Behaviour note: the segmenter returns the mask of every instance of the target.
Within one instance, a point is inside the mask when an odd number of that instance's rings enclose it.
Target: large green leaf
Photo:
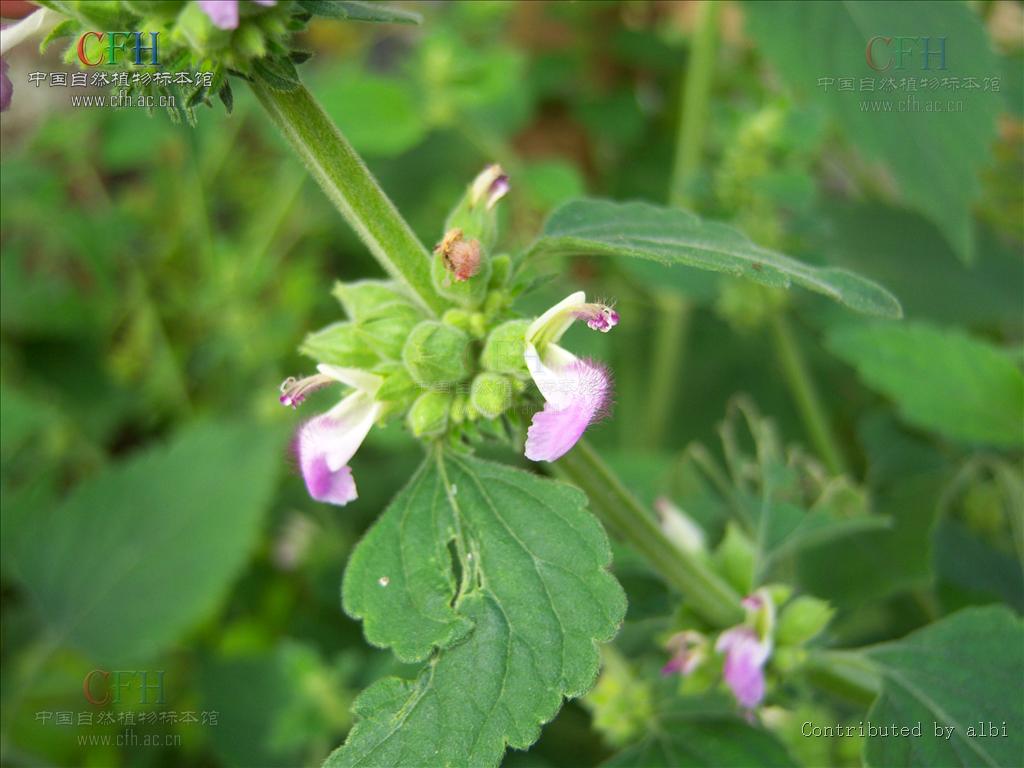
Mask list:
[[[958,441],[1005,446],[1024,444],[1024,376],[1009,356],[996,347],[955,330],[945,330],[925,324],[892,324],[878,323],[840,327],[829,334],[828,344],[833,351],[856,368],[868,385],[881,391],[895,401],[903,417],[912,424]]]
[[[55,636],[73,643],[99,660],[121,665],[160,651],[213,610],[253,546],[280,465],[281,433],[252,426],[210,424],[192,429],[165,447],[152,449],[103,471],[77,488],[63,503],[47,509],[22,507],[4,514],[5,553],[10,553],[12,571],[24,583]]]
[[[660,713],[643,740],[627,748],[603,764],[602,768],[749,768],[790,767],[796,764],[783,745],[768,731],[751,725],[738,717],[715,706],[705,709],[695,703],[688,706],[680,704]]]
[[[1019,693],[1024,674],[1024,623],[1007,608],[994,606],[963,610],[897,641],[869,649],[866,655],[880,666],[884,688],[865,719],[875,725],[921,726],[921,737],[870,737],[865,748],[866,765],[893,768],[897,766],[1018,766],[1024,753],[1024,698]],[[990,722],[997,730],[997,735],[989,735]]]
[[[354,706],[359,719],[344,746],[329,756],[326,766],[495,766],[508,746],[524,749],[537,739],[541,725],[556,715],[563,696],[579,696],[593,684],[599,665],[597,642],[611,639],[625,615],[624,593],[606,569],[611,557],[604,531],[585,508],[585,496],[574,488],[507,467],[464,456],[440,455],[430,458],[378,520],[352,554],[343,583],[345,611],[363,620],[369,642],[392,649],[401,660],[429,659],[414,682],[387,677],[365,690]]]
[[[900,317],[901,310],[897,299],[879,285],[845,270],[811,266],[779,253],[757,245],[736,229],[721,223],[707,222],[688,212],[639,202],[621,203],[603,200],[585,199],[570,202],[557,209],[547,222],[542,235],[529,251],[533,255],[563,255],[590,254],[632,257],[726,273],[771,286],[789,287],[793,283],[825,295],[860,312],[887,317]]]
[[[847,137],[871,158],[885,162],[894,175],[904,200],[934,221],[962,258],[970,258],[974,248],[969,207],[980,191],[979,170],[986,164],[996,132],[996,117],[1003,106],[1002,93],[985,88],[986,80],[1002,74],[983,24],[974,11],[963,2],[913,2],[885,3],[851,0],[847,2],[795,2],[745,3],[749,33],[792,89],[828,110]],[[923,38],[934,52],[945,38],[945,62],[933,55],[924,69]],[[865,53],[869,39],[881,37],[871,48],[878,67],[891,63],[885,72],[870,67]],[[900,82],[912,78],[916,86],[924,78],[936,78],[940,86],[909,89]],[[970,76],[979,84],[974,88],[941,86],[944,77],[964,84]],[[901,62],[889,59],[900,44],[914,52]],[[861,91],[861,78],[873,81],[877,87],[869,92]],[[848,78],[854,89],[839,90],[839,78]],[[886,89],[878,83],[892,78],[896,87]],[[933,102],[942,102],[943,112],[926,107]],[[822,85],[820,78],[832,78],[832,86]]]

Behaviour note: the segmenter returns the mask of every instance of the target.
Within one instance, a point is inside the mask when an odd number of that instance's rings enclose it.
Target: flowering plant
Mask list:
[[[65,62],[91,58],[94,29],[152,30],[165,65],[210,73],[205,85],[132,81],[131,94],[169,96],[171,119],[211,130],[221,158],[184,171],[164,152],[202,236],[176,235],[175,253],[197,251],[197,279],[168,257],[154,280],[131,264],[121,289],[139,299],[130,316],[111,321],[111,368],[131,381],[133,352],[163,343],[148,361],[175,371],[174,409],[201,417],[195,434],[101,472],[48,515],[31,514],[35,488],[14,500],[11,572],[64,638],[98,658],[141,658],[199,623],[217,591],[245,562],[277,470],[293,468],[280,508],[290,515],[261,557],[291,575],[317,543],[330,576],[328,618],[316,631],[332,639],[347,614],[361,650],[332,668],[303,648],[284,647],[264,677],[302,691],[279,717],[301,734],[290,742],[272,729],[259,737],[288,755],[299,741],[331,768],[346,766],[491,766],[538,741],[568,700],[580,699],[613,766],[815,764],[850,758],[839,749],[823,757],[801,740],[832,715],[887,720],[897,730],[934,717],[936,737],[897,752],[899,764],[1004,764],[1021,737],[983,744],[965,731],[975,709],[994,721],[988,694],[1024,670],[1020,619],[1005,608],[978,605],[942,618],[937,595],[921,574],[931,553],[908,555],[922,498],[943,511],[933,548],[947,552],[943,577],[963,590],[941,595],[954,608],[996,595],[1019,607],[1017,544],[997,543],[1019,531],[1018,415],[1024,387],[1017,360],[981,339],[902,320],[904,306],[890,290],[861,274],[902,274],[808,247],[826,228],[809,215],[791,222],[813,172],[836,186],[835,170],[817,154],[827,132],[788,102],[762,106],[734,122],[715,173],[701,173],[719,5],[700,4],[689,58],[668,205],[583,196],[582,186],[536,204],[537,164],[523,162],[505,135],[473,128],[516,119],[514,59],[439,35],[424,42],[411,69],[429,127],[457,132],[457,152],[418,176],[399,161],[378,181],[342,128],[363,85],[384,79],[369,64],[329,112],[298,72],[310,55],[296,44],[313,19],[416,24],[420,16],[395,6],[337,0],[117,0],[76,3],[50,0],[3,33],[3,56],[25,41],[64,45]],[[315,180],[369,266],[327,286],[323,269],[268,258],[269,246],[232,259],[209,223],[275,231],[308,176]],[[244,128],[221,132],[221,113],[198,119],[217,99],[230,112],[249,109],[290,155],[272,184],[257,160],[273,143],[244,154]],[[176,301],[191,333],[229,338],[180,363],[150,296]],[[215,652],[275,643],[289,628],[272,596],[263,607],[273,631],[237,622]],[[817,354],[848,362],[896,408],[855,388],[818,389]],[[204,172],[217,179],[232,157],[242,192],[236,209],[198,194]],[[145,631],[112,636],[106,592],[132,603]],[[154,525],[154,541],[191,559],[134,556],[136,514]],[[880,608],[900,631],[885,633],[873,613],[851,632],[851,616],[894,584],[903,591]],[[680,354],[694,312],[711,330],[684,377]],[[383,112],[361,139],[372,147],[406,140]],[[180,581],[198,606],[155,604],[155,585]],[[959,541],[975,565],[992,551],[992,573],[952,573]],[[503,110],[465,84],[504,82],[510,108]],[[20,108],[22,92],[4,58],[4,114]],[[889,748],[867,729],[866,764],[886,764]],[[731,394],[752,384],[779,420],[765,418],[749,397]],[[415,219],[405,203],[422,196],[423,176],[439,182]],[[658,55],[624,34],[614,44],[652,62]],[[205,379],[214,407],[195,407],[193,376]],[[288,302],[295,295],[325,311],[326,326]],[[291,458],[275,453],[275,426],[287,424]],[[170,414],[133,403],[152,431]],[[705,419],[712,442],[692,442],[691,418]],[[855,409],[884,412],[853,429],[845,415]],[[271,359],[271,374],[243,375],[252,358]],[[119,450],[137,438],[138,428],[106,436]],[[271,197],[261,216],[249,208],[255,187]],[[655,489],[643,476],[665,468],[672,480]],[[615,133],[613,99],[596,134]],[[250,411],[238,405],[237,389],[260,393]],[[233,413],[239,424],[203,423],[209,413]],[[811,452],[781,438],[802,427]],[[969,250],[956,221],[948,221],[950,242]],[[1024,721],[1019,705],[1000,695],[1010,720]],[[244,293],[246,314],[220,302]],[[104,545],[73,558],[78,540]],[[632,449],[627,455],[613,449],[612,430]],[[262,713],[274,693],[251,695]],[[207,280],[224,288],[216,299],[203,292]],[[775,22],[749,8],[759,30]],[[415,461],[391,460],[404,444]],[[331,249],[337,230],[311,247]],[[938,493],[932,475],[954,476]],[[663,444],[683,450],[666,462]],[[700,375],[713,384],[686,391]],[[939,435],[932,446],[913,429]],[[788,49],[775,52],[785,74]]]

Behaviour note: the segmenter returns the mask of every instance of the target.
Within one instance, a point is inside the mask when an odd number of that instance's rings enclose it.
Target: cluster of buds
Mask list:
[[[577,357],[558,344],[565,332],[577,319],[598,332],[607,333],[619,322],[618,312],[603,302],[588,302],[583,292],[573,293],[534,320],[516,317],[509,308],[513,294],[510,258],[493,253],[498,233],[498,203],[509,190],[509,179],[498,165],[489,166],[476,177],[446,220],[444,234],[432,257],[431,273],[434,289],[451,305],[439,318],[430,315],[394,282],[369,280],[336,286],[335,293],[348,317],[309,336],[301,350],[319,362],[317,374],[285,380],[279,398],[283,406],[298,407],[315,391],[337,383],[348,388],[348,393],[335,407],[300,426],[296,442],[298,462],[311,495],[318,500],[341,505],[357,498],[349,461],[374,424],[399,416],[418,439],[459,441],[486,433],[506,436],[518,430],[517,395],[529,402],[532,383],[543,400],[543,406],[534,412],[525,435],[525,456],[536,461],[553,461],[571,449],[588,427],[607,413],[611,399],[612,379],[604,364]]]

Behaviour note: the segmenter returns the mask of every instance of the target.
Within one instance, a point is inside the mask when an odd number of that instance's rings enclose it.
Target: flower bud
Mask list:
[[[470,395],[470,403],[480,414],[489,419],[497,418],[510,406],[512,390],[510,380],[497,373],[484,372],[476,376],[472,383]]]
[[[834,609],[825,601],[809,596],[800,596],[788,603],[782,611],[779,617],[776,630],[776,641],[782,645],[799,645],[813,638],[825,628],[834,614]]]
[[[485,297],[490,273],[490,265],[481,252],[481,246],[479,240],[466,238],[461,229],[456,228],[448,231],[442,240],[435,249],[431,265],[431,277],[434,288],[441,296],[467,307],[474,307],[479,305]]]
[[[748,593],[752,589],[756,557],[754,546],[744,533],[735,525],[731,523],[727,526],[724,538],[719,545],[715,554],[715,562],[718,570],[734,588],[742,594]]]
[[[468,372],[467,356],[469,337],[463,330],[435,321],[424,321],[417,325],[408,336],[402,350],[402,359],[413,380],[424,386],[459,381],[465,378]]]
[[[525,334],[530,324],[530,320],[510,320],[496,327],[487,338],[480,360],[482,367],[486,370],[498,373],[521,375],[526,373],[524,360],[525,342]]]
[[[507,192],[509,188],[508,178],[499,165],[490,165],[479,174],[470,185],[466,193],[449,215],[445,225],[445,230],[461,229],[467,240],[478,240],[485,254],[493,248],[498,235],[496,204]]]
[[[407,416],[407,424],[415,437],[433,437],[442,434],[447,429],[449,414],[453,399],[453,394],[438,390],[430,390],[421,394],[412,405]]]

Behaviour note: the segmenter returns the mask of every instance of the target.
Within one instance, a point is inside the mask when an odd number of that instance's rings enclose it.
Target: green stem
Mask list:
[[[591,509],[612,535],[637,551],[668,584],[681,592],[694,612],[711,625],[725,627],[738,623],[743,617],[739,595],[723,580],[690,554],[680,550],[667,539],[649,513],[639,503],[586,441],[581,441],[573,450],[554,465],[555,473],[580,487],[589,496]]]
[[[250,86],[274,123],[288,140],[332,202],[353,228],[388,274],[407,285],[414,299],[432,314],[443,311],[446,303],[434,290],[430,276],[430,255],[379,185],[356,152],[305,87],[301,86],[290,92],[275,91],[259,81],[253,81]]]
[[[770,316],[770,328],[785,379],[815,450],[824,461],[830,472],[837,475],[847,472],[846,464],[837,440],[833,434],[826,414],[817,390],[784,310],[779,309]]]
[[[650,448],[657,448],[661,446],[670,415],[671,406],[678,394],[679,384],[678,372],[684,356],[692,306],[686,298],[674,291],[662,290],[655,293],[656,319],[653,343],[653,355],[645,433]]]
[[[699,4],[700,14],[695,33],[690,61],[683,84],[682,103],[682,112],[678,130],[676,152],[669,197],[672,205],[685,206],[690,204],[689,188],[698,169],[705,127],[709,122],[707,114],[717,44],[719,3],[711,0]]]

